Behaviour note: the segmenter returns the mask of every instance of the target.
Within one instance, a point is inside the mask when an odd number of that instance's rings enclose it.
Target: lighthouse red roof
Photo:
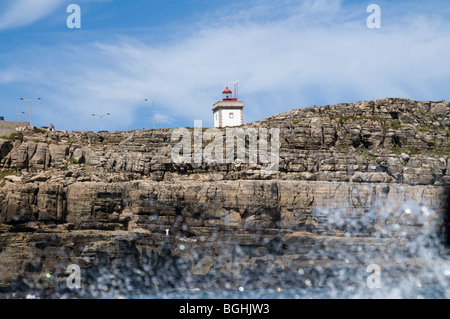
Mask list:
[[[228,93],[232,93],[232,91],[228,89],[228,87],[226,87],[226,88],[222,93],[224,94]]]

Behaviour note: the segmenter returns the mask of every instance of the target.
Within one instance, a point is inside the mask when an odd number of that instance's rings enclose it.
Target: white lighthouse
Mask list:
[[[238,101],[237,96],[237,85],[235,85],[235,94],[233,98],[232,92],[227,86],[223,93],[223,97],[222,101],[219,101],[214,104],[212,110],[213,111],[214,127],[220,127],[239,126],[244,124],[243,115],[243,110],[244,106],[242,101]]]

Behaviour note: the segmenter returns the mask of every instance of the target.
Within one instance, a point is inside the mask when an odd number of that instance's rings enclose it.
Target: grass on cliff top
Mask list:
[[[417,148],[410,146],[406,147],[402,147],[396,146],[396,147],[392,149],[392,153],[396,154],[397,155],[401,155],[399,154],[405,153],[409,155],[416,155],[422,153]]]
[[[48,132],[48,130],[34,127],[33,129],[33,133],[46,134],[48,135],[49,130]]]
[[[23,141],[24,137],[24,136],[22,132],[14,132],[12,133],[8,136],[0,136],[1,139],[20,139],[18,140]]]
[[[24,139],[24,133],[22,132],[13,132],[8,136],[2,135],[4,136],[0,136],[0,139],[17,139],[21,141],[25,140]],[[47,134],[48,137],[48,131],[44,129],[36,128],[36,126],[33,130],[33,133],[42,134]],[[33,139],[33,141],[37,140],[40,141],[37,139]]]
[[[426,125],[415,128],[416,133],[417,132],[441,132],[445,133],[447,137],[450,137],[450,129],[448,129],[439,125]]]
[[[0,172],[0,180],[4,179],[4,177],[12,175],[18,175],[21,173],[17,170],[3,170],[1,171]]]
[[[377,116],[369,116],[357,115],[355,116],[342,116],[338,117],[338,129],[344,126],[348,122],[361,122],[366,126],[374,127],[378,126],[378,125],[382,127],[384,131],[391,129],[397,130],[403,127],[403,124],[399,120],[393,119]]]
[[[372,161],[376,160],[377,157],[370,154],[369,155],[369,150],[365,148],[364,148],[361,153],[361,155],[362,155],[370,161]]]

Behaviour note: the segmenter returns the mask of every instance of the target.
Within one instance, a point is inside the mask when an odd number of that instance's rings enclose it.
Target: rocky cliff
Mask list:
[[[107,294],[135,295],[172,288],[232,289],[262,287],[316,287],[365,284],[367,264],[377,264],[389,270],[386,282],[395,282],[405,273],[425,274],[442,263],[440,258],[446,255],[448,183],[450,179],[450,102],[418,102],[405,99],[385,99],[374,101],[297,109],[240,127],[244,130],[279,128],[279,166],[273,174],[262,174],[262,163],[235,159],[229,162],[173,162],[172,148],[177,142],[171,129],[141,130],[113,133],[25,131],[0,139],[1,190],[0,196],[0,292],[7,297],[32,293],[41,296],[101,296]],[[72,290],[67,287],[67,267],[73,263],[81,268],[81,289]],[[438,279],[429,274],[423,281],[434,285]],[[251,154],[250,139],[245,139],[247,157]],[[423,246],[434,248],[424,254]],[[266,140],[259,135],[258,146]],[[220,130],[225,142],[226,130]]]

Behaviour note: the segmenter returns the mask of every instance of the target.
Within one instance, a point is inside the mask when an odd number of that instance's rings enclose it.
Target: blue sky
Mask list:
[[[402,97],[417,100],[450,100],[450,6],[447,1],[423,1],[269,0],[185,0],[181,1],[159,0],[3,0],[0,4],[0,115],[13,121],[16,113],[27,112],[18,119],[29,121],[29,105],[18,98],[43,98],[33,104],[33,125],[40,126],[54,124],[58,129],[75,130],[100,130],[100,122],[90,114],[112,113],[104,121],[104,129],[109,131],[150,128],[152,124],[151,103],[143,99],[155,100],[156,127],[192,127],[195,120],[202,120],[205,127],[212,126],[212,104],[221,99],[221,92],[227,84],[232,88],[234,81],[239,80],[239,99],[245,101],[244,119],[247,123],[296,108],[393,97]],[[373,2],[381,7],[381,29],[368,29],[366,7]],[[66,24],[68,4],[78,4],[81,9],[81,29],[69,29]]]

